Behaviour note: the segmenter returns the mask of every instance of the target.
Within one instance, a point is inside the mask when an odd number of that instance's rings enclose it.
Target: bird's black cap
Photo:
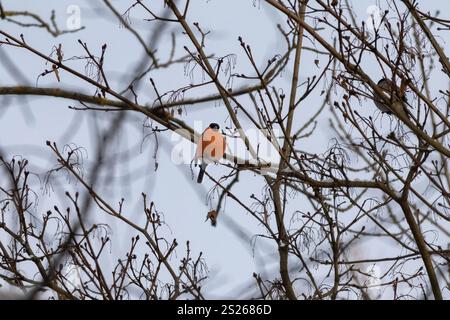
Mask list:
[[[220,126],[216,123],[211,123],[209,126],[209,128],[219,130],[220,128]]]

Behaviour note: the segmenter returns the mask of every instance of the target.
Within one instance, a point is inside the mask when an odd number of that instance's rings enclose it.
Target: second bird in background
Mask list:
[[[386,78],[383,78],[378,81],[377,85],[379,89],[385,93],[389,99],[387,100],[376,92],[374,94],[374,102],[377,107],[381,112],[389,114],[396,114],[394,113],[402,114],[409,117],[409,113],[406,106],[407,101],[400,91],[399,87],[391,80]]]

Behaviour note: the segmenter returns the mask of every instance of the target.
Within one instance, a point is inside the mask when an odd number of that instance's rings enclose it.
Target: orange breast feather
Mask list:
[[[198,158],[202,158],[206,160],[211,160],[216,161],[220,160],[223,156],[225,152],[226,148],[226,143],[225,139],[221,133],[208,128],[204,132],[199,142],[198,142],[196,155]]]

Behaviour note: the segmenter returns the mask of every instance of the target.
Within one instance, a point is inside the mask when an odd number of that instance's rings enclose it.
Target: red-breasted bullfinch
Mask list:
[[[195,159],[197,160],[201,160],[200,170],[198,175],[197,182],[200,183],[202,182],[204,174],[206,167],[209,163],[217,162],[224,156],[226,148],[226,140],[220,131],[220,126],[216,123],[211,123],[208,128],[206,128],[197,144],[197,149]]]

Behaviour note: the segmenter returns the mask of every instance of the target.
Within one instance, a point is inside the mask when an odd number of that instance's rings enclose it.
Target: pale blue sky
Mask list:
[[[126,133],[117,144],[117,152],[130,149],[132,160],[112,175],[123,176],[136,169],[136,174],[128,179],[130,185],[121,185],[117,179],[113,185],[104,184],[100,189],[115,204],[123,195],[127,200],[126,208],[133,211],[133,215],[142,222],[140,194],[145,191],[162,212],[173,236],[181,243],[189,239],[194,252],[203,251],[212,279],[206,289],[207,297],[236,297],[235,288],[252,284],[252,272],[277,272],[276,247],[258,240],[254,257],[250,239],[261,230],[253,219],[228,198],[224,211],[219,218],[218,227],[214,228],[204,222],[209,206],[206,202],[207,192],[212,185],[208,180],[200,187],[191,178],[191,172],[188,165],[174,165],[170,158],[172,147],[170,132],[160,135],[160,149],[158,153],[158,170],[154,172],[154,138],[147,138],[141,151],[143,116],[132,114],[127,125]],[[89,155],[93,154],[92,123],[97,120],[103,128],[111,120],[112,114],[75,111],[68,109],[67,105],[80,105],[72,101],[42,97],[32,97],[25,100],[9,96],[0,98],[0,146],[9,156],[19,154],[29,159],[37,172],[42,175],[56,161],[44,144],[46,140],[56,141],[59,146],[70,143],[85,147]],[[81,9],[81,23],[87,29],[74,34],[68,34],[55,39],[42,30],[26,29],[0,21],[0,28],[17,36],[23,32],[29,44],[50,55],[53,46],[62,43],[67,56],[82,54],[77,39],[81,39],[98,53],[102,44],[107,43],[106,73],[110,76],[112,87],[119,91],[123,89],[142,54],[141,48],[127,30],[120,27],[119,22],[111,14],[99,16],[98,11],[106,12],[102,1],[49,0],[33,1],[3,0],[3,6],[8,10],[28,10],[49,18],[51,9],[55,9],[58,24],[63,27],[68,16],[66,10],[69,5],[79,5]],[[206,52],[220,56],[233,53],[238,55],[234,72],[241,73],[251,70],[237,40],[240,35],[252,48],[256,59],[262,67],[274,54],[283,54],[284,43],[276,31],[276,24],[286,20],[262,2],[249,0],[205,1],[192,1],[189,22],[198,21],[205,30],[212,30],[206,41]],[[82,88],[83,92],[93,94],[93,90],[80,81],[63,72],[61,76],[64,82],[58,83],[52,75],[37,80],[39,74],[48,67],[40,59],[21,49],[0,47],[1,51],[16,62],[30,85],[49,87]],[[223,126],[229,122],[224,106],[218,102],[186,107],[190,111],[182,118],[190,125],[199,120],[207,124],[213,120]],[[168,71],[163,69],[151,75],[157,82],[159,91],[163,92],[189,84],[192,80],[184,72],[182,64]],[[313,140],[307,140],[300,148],[314,154],[326,151],[332,134],[326,124],[318,128]],[[247,200],[252,193],[261,194],[264,178],[243,172],[239,186],[233,191]],[[129,246],[129,230],[113,224],[114,252],[125,252]],[[302,57],[300,76],[301,80],[316,74],[315,54],[306,51]],[[132,24],[147,40],[149,22],[142,21],[143,14],[139,9],[131,12]],[[364,0],[354,2],[358,20],[367,20],[367,9],[379,1]],[[152,103],[155,97],[147,79],[143,84],[139,102],[143,104]],[[14,85],[18,83],[0,62],[0,86]],[[171,27],[165,32],[176,31],[178,41],[175,56],[183,55],[183,45],[192,46],[179,30]],[[313,114],[321,100],[316,96],[305,101],[304,117]],[[445,15],[450,5],[447,1],[420,1],[421,7],[437,5]],[[38,208],[43,212],[52,207],[54,200],[43,194]],[[228,220],[241,226],[247,238],[244,242],[237,238]],[[370,247],[371,255],[376,256],[391,248],[389,243]],[[291,75],[289,67],[277,84],[288,90]],[[111,1],[121,13],[132,1]],[[217,177],[226,170],[215,165],[209,172]],[[293,208],[306,209],[306,205],[300,199],[291,203]],[[369,66],[367,69],[375,79],[379,77],[379,71]],[[166,52],[171,44],[167,42],[158,47],[159,52]],[[82,63],[73,61],[72,65],[83,71]],[[449,52],[448,37],[441,42]],[[323,113],[320,120],[327,124],[327,113]],[[258,254],[262,255],[264,262],[273,261],[265,266],[259,259]],[[448,79],[432,79],[436,85]],[[198,95],[212,91],[198,90],[193,95]],[[375,113],[371,106],[361,112]],[[239,81],[235,80],[234,87],[239,87]],[[198,74],[193,81],[201,80]],[[99,216],[100,221],[110,221]],[[323,64],[327,59],[319,57]],[[128,240],[120,244],[120,239]]]

